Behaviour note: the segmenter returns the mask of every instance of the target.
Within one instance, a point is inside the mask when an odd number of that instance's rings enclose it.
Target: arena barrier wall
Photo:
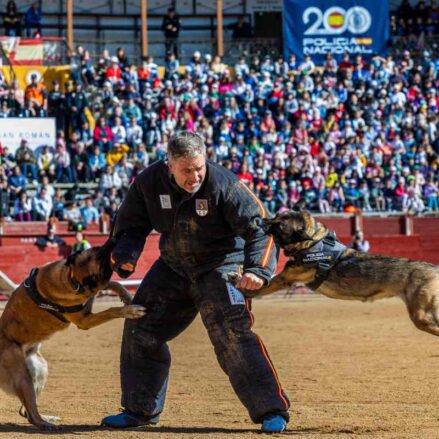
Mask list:
[[[347,244],[357,228],[362,229],[371,246],[371,252],[387,255],[427,261],[439,265],[439,217],[423,217],[415,218],[402,216],[380,217],[345,216],[317,218],[330,229],[334,230],[341,241]],[[67,223],[63,222],[58,223],[57,232],[66,242],[66,247],[59,249],[40,249],[35,245],[36,239],[46,233],[46,224],[41,222],[23,223],[12,222],[3,224],[0,239],[0,270],[8,276],[14,283],[19,283],[24,280],[32,268],[65,257],[70,253],[74,238],[74,234],[67,229]],[[129,285],[134,284],[143,277],[145,273],[159,255],[159,234],[152,234],[147,240],[144,251],[134,274],[130,279]],[[92,225],[85,232],[86,236],[92,245],[100,245],[107,239],[107,235],[101,232],[98,225]],[[285,256],[281,253],[278,270],[282,268],[286,261]]]

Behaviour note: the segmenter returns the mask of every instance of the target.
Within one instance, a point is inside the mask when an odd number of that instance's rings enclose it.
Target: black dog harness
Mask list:
[[[93,298],[91,298],[84,303],[79,305],[67,307],[57,304],[49,300],[41,295],[37,288],[35,279],[38,272],[38,268],[33,268],[28,278],[24,282],[23,284],[29,296],[38,307],[50,313],[64,323],[70,323],[62,314],[76,313],[81,311],[85,309],[88,304]]]
[[[330,271],[335,265],[342,253],[346,250],[346,246],[342,244],[337,240],[334,232],[330,232],[326,237],[319,241],[311,247],[300,251],[294,254],[294,261],[290,261],[292,265],[299,265],[304,266],[307,268],[317,268],[315,280],[305,285],[312,290],[318,289],[323,282],[327,279]]]

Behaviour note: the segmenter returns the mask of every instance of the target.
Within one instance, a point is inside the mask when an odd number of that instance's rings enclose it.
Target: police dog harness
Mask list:
[[[85,303],[79,305],[67,307],[57,304],[53,302],[42,296],[37,287],[35,279],[38,272],[38,268],[33,268],[28,278],[24,282],[23,284],[29,296],[38,307],[50,313],[64,323],[70,323],[62,314],[76,313],[81,311],[85,309],[88,304],[93,298],[88,299]]]
[[[300,251],[294,254],[294,260],[290,260],[286,265],[303,266],[307,268],[317,268],[315,279],[311,282],[307,283],[306,286],[312,290],[317,290],[320,286],[328,277],[331,269],[333,268],[342,254],[346,250],[346,246],[338,241],[334,232],[330,232],[324,238],[309,248]]]

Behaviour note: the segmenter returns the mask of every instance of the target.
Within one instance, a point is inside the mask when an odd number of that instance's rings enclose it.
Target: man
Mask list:
[[[232,36],[233,39],[242,39],[249,38],[253,37],[253,31],[252,27],[250,23],[246,22],[245,17],[246,16],[239,16],[238,21],[228,26],[228,29],[230,29],[233,31]]]
[[[39,79],[36,73],[31,74],[31,80],[30,84],[26,87],[25,92],[25,103],[31,102],[38,112],[41,112],[41,110],[46,110],[47,106],[46,94],[46,90],[44,85]]]
[[[362,231],[360,230],[356,230],[355,234],[352,241],[349,243],[348,247],[352,248],[355,250],[365,252],[369,252],[370,248],[370,245],[368,240],[364,239],[364,236]]]
[[[31,6],[26,12],[24,18],[25,25],[27,37],[41,38],[42,28],[41,24],[42,16],[42,1],[38,0],[33,2]],[[36,29],[34,35],[32,35],[32,29]]]
[[[166,41],[165,42],[165,53],[173,52],[178,59],[178,38],[180,30],[181,24],[179,16],[176,13],[175,8],[170,7],[166,16],[163,18],[162,27]]]
[[[164,406],[170,363],[170,353],[166,342],[174,338],[188,326],[199,312],[213,344],[220,365],[228,376],[233,388],[255,423],[262,423],[262,430],[268,432],[282,432],[287,424],[289,403],[261,339],[251,331],[253,317],[250,311],[250,300],[244,298],[240,292],[227,283],[227,273],[238,271],[238,266],[244,264],[244,272],[238,288],[254,290],[268,282],[277,264],[277,252],[270,237],[265,235],[260,227],[260,220],[267,215],[262,204],[247,187],[230,172],[218,165],[206,161],[206,148],[200,135],[184,131],[172,135],[168,144],[168,163],[159,160],[141,173],[131,186],[117,216],[113,232],[118,242],[112,254],[113,269],[120,275],[126,277],[133,273],[148,234],[154,229],[161,233],[160,248],[161,255],[146,275],[132,303],[145,304],[148,310],[146,317],[125,326],[121,354],[122,413],[104,418],[103,425],[115,428],[124,428],[157,423]]]

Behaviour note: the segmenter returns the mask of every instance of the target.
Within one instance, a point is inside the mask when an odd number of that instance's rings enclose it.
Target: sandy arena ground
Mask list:
[[[401,301],[394,299],[368,304],[330,300],[325,298],[303,296],[293,299],[272,298],[254,301],[255,328],[267,346],[281,380],[292,402],[291,422],[285,435],[300,438],[439,438],[439,343],[435,337],[417,330],[412,324]],[[43,351],[49,362],[49,382],[40,399],[40,412],[60,416],[65,427],[63,432],[49,435],[58,438],[150,438],[154,439],[175,438],[261,438],[258,427],[250,422],[219,367],[201,322],[198,318],[189,329],[171,344],[173,364],[166,408],[159,427],[126,431],[104,430],[98,426],[103,415],[115,413],[119,410],[119,347],[123,321],[114,321],[85,333],[73,327],[45,343]],[[1,393],[0,402],[0,438],[45,438],[18,415],[18,400]],[[111,304],[98,304],[102,308]]]

